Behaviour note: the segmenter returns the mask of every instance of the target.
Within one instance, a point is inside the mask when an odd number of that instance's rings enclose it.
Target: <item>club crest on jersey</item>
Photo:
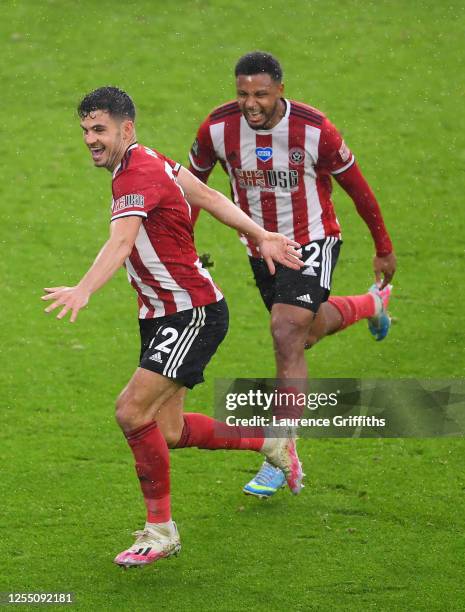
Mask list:
[[[272,147],[257,147],[256,150],[256,154],[257,158],[264,162],[265,162],[269,161],[272,157],[273,156],[273,152]]]
[[[305,152],[302,148],[298,147],[294,147],[289,150],[289,161],[294,164],[299,164],[303,163],[305,156]]]

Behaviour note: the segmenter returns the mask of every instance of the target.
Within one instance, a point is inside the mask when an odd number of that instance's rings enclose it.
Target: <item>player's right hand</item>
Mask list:
[[[267,264],[270,274],[275,275],[275,268],[274,261],[295,270],[298,270],[305,265],[301,260],[302,254],[300,250],[301,246],[298,242],[294,241],[279,233],[271,232],[266,231],[258,244],[261,255]]]
[[[57,318],[62,319],[70,310],[71,312],[70,322],[74,323],[78,315],[79,310],[85,307],[88,303],[91,294],[78,285],[74,287],[63,287],[43,288],[47,293],[41,299],[45,301],[54,300],[45,310],[46,313],[50,313],[57,308],[62,307],[61,311],[58,313]]]

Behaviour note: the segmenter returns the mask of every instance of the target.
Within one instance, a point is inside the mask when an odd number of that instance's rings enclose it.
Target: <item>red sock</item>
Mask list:
[[[147,510],[147,521],[153,523],[167,522],[171,519],[170,504],[170,484],[169,461],[169,452],[167,444],[156,423],[150,422],[126,434],[127,440],[136,460],[136,471],[139,479]]]
[[[273,415],[278,419],[297,419],[302,418],[305,404],[296,400],[306,393],[304,390],[300,390],[295,387],[278,387],[276,391],[276,401],[273,407]]]
[[[375,300],[373,295],[366,293],[368,294],[353,296],[338,296],[330,297],[328,302],[338,310],[342,318],[341,330],[363,319],[375,316]]]
[[[222,422],[202,414],[196,413],[186,413],[184,416],[184,425],[181,437],[176,447],[178,448],[189,447],[194,447],[211,450],[224,449],[247,450],[260,451],[264,443],[263,430],[260,428],[234,426],[229,426]]]

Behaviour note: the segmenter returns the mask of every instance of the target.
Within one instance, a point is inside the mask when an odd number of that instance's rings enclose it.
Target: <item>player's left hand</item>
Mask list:
[[[74,323],[78,315],[79,310],[85,307],[88,303],[90,297],[90,293],[82,288],[78,286],[72,287],[63,287],[43,288],[48,293],[40,298],[45,301],[54,300],[45,310],[46,313],[50,313],[57,308],[62,307],[61,311],[58,313],[57,318],[62,319],[70,310],[71,312],[70,322]]]
[[[391,281],[395,273],[396,269],[396,255],[392,252],[384,257],[378,257],[376,254],[373,260],[373,267],[375,275],[376,283],[381,290],[388,285]]]
[[[265,232],[264,236],[258,243],[261,255],[267,264],[270,274],[275,275],[275,267],[274,262],[280,263],[294,270],[298,270],[305,265],[301,260],[302,255],[300,249],[301,245],[297,242],[286,237],[280,233],[270,232]]]

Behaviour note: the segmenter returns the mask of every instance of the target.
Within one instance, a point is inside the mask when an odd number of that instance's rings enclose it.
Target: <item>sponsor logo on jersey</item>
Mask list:
[[[289,150],[289,161],[294,164],[302,164],[305,158],[305,152],[302,148],[298,147],[294,147]]]
[[[341,158],[343,162],[347,162],[349,160],[350,156],[350,151],[349,149],[343,140],[339,149],[339,153]]]
[[[160,352],[157,352],[150,356],[149,359],[158,363],[163,363],[163,361],[162,356]]]
[[[295,191],[298,187],[298,180],[299,174],[297,170],[244,170],[236,167],[235,172],[239,187],[245,189],[258,188],[263,191],[276,191],[280,190],[289,191]]]
[[[256,150],[256,154],[257,158],[264,162],[265,162],[269,161],[272,157],[273,155],[273,151],[271,147],[257,147]]]
[[[139,194],[131,194],[122,196],[116,200],[113,200],[112,207],[112,214],[119,212],[125,209],[134,208],[144,208],[144,196]]]

